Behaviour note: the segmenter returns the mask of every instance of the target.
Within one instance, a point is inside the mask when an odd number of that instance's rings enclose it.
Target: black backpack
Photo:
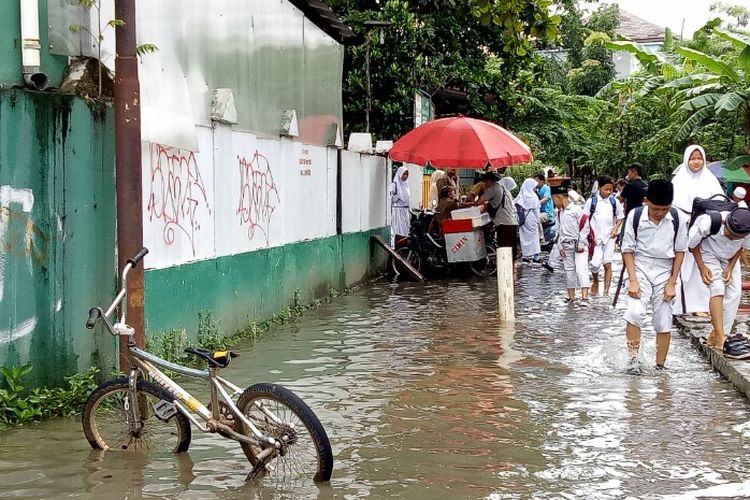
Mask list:
[[[714,235],[718,233],[721,227],[722,222],[721,213],[725,211],[730,212],[738,207],[738,204],[722,194],[716,194],[707,199],[697,197],[693,201],[689,228],[693,226],[698,217],[704,214],[708,214],[711,220],[710,235]]]

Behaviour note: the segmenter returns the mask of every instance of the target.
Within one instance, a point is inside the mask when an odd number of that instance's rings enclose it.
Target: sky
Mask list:
[[[710,12],[709,7],[716,0],[616,0],[620,8],[643,19],[647,20],[662,27],[669,27],[676,36],[680,34],[684,20],[684,35],[689,38],[693,32],[705,24],[709,19],[716,17],[716,13]],[[724,0],[725,3],[732,5],[740,5],[750,8],[750,0]],[[614,0],[610,0],[605,3],[616,3]]]

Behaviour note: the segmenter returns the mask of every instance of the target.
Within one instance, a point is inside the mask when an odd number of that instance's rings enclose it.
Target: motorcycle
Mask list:
[[[409,235],[396,240],[394,248],[397,254],[405,260],[420,273],[424,271],[431,270],[447,272],[453,268],[458,267],[463,263],[452,263],[448,261],[445,236],[443,236],[436,218],[437,213],[431,209],[421,210],[411,209],[412,217]],[[477,277],[486,277],[496,273],[496,246],[494,234],[491,224],[483,226],[486,255],[478,260],[467,263],[470,269]],[[397,276],[401,272],[396,261],[392,259],[391,264],[393,273]]]

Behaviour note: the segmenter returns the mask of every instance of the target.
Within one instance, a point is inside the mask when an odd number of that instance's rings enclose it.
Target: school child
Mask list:
[[[558,211],[558,240],[557,245],[566,275],[567,291],[567,303],[575,301],[576,288],[581,288],[581,305],[588,305],[589,278],[588,267],[588,247],[587,240],[589,228],[588,223],[580,224],[583,216],[583,211],[581,207],[571,201],[568,193],[569,181],[564,181],[560,185],[551,187],[554,203]]]
[[[644,206],[631,210],[625,223],[621,252],[627,273],[627,304],[625,313],[627,346],[630,353],[629,374],[637,375],[641,374],[638,359],[642,327],[645,323],[647,306],[652,307],[652,322],[656,335],[656,369],[664,369],[671,338],[672,318],[677,279],[688,244],[686,224],[681,224],[678,211],[671,207],[674,191],[672,183],[665,180],[654,180],[649,183]]]
[[[595,296],[599,291],[599,272],[604,266],[604,295],[608,295],[612,279],[612,262],[614,258],[617,235],[625,216],[622,205],[613,195],[614,182],[610,176],[601,176],[597,178],[598,189],[586,203],[583,208],[584,213],[589,215],[591,230],[593,230],[596,244],[591,258],[590,265],[593,276],[591,292]]]
[[[710,211],[699,216],[695,219],[689,231],[689,247],[694,257],[703,281],[709,288],[710,295],[709,308],[713,330],[706,340],[706,344],[712,347],[722,347],[725,357],[733,359],[750,359],[750,349],[743,336],[726,338],[724,334],[731,334],[739,305],[741,293],[741,278],[740,267],[737,263],[744,248],[750,248],[750,209],[739,207],[729,211],[720,212]]]

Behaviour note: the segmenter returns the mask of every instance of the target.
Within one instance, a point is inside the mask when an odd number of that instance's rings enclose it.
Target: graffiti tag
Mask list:
[[[176,233],[181,234],[188,239],[194,257],[195,255],[195,235],[201,228],[197,217],[199,210],[206,210],[210,216],[211,211],[209,206],[207,193],[194,152],[151,143],[149,150],[150,160],[150,190],[147,208],[150,221],[157,220],[163,222],[163,239],[167,246],[174,244],[177,237]]]
[[[247,233],[249,240],[253,240],[259,232],[262,235],[267,246],[269,241],[268,232],[272,216],[280,200],[278,188],[274,180],[268,159],[257,151],[249,161],[243,157],[237,156],[240,175],[240,193],[237,213],[240,218],[240,226],[247,226]]]

